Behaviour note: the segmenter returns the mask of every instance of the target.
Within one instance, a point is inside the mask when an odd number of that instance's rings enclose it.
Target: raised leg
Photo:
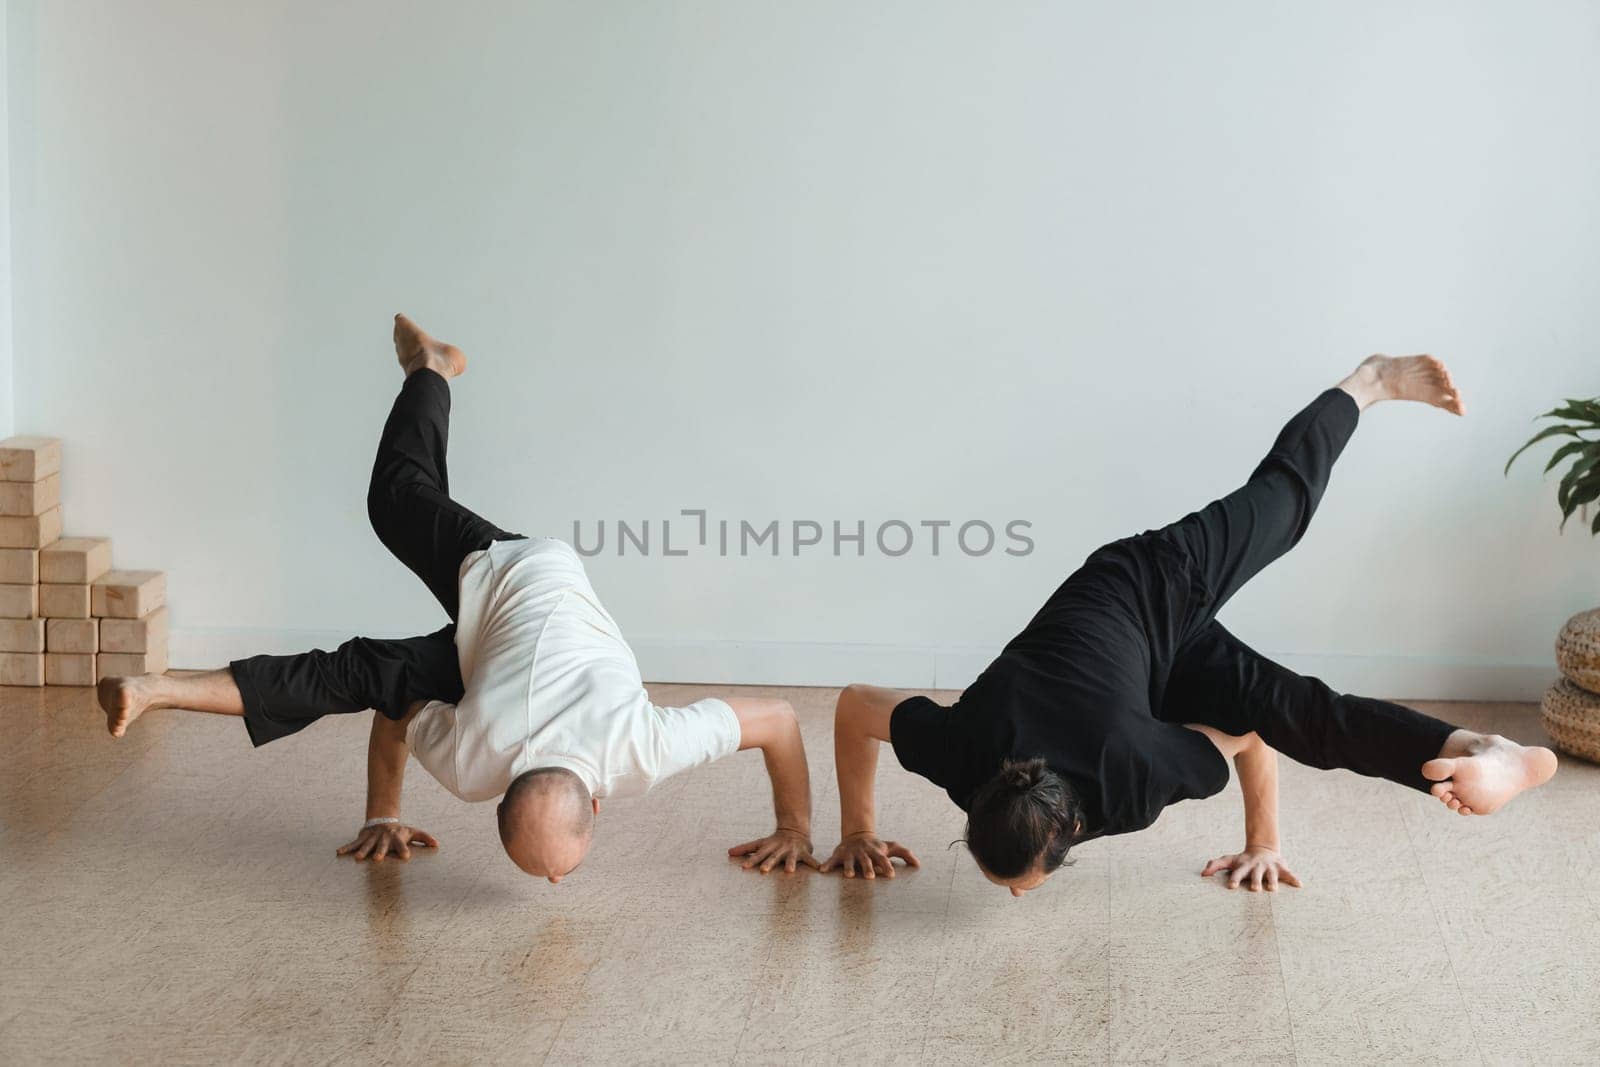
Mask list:
[[[496,540],[516,539],[519,535],[506,532],[449,498],[447,456],[450,404],[448,380],[464,372],[466,361],[458,349],[435,340],[402,315],[395,317],[395,349],[406,378],[381,434],[367,499],[369,517],[378,539],[407,567],[425,583],[453,621],[458,617],[458,573],[462,558]]]
[[[1434,783],[1423,775],[1424,764],[1438,755],[1457,729],[1451,724],[1392,702],[1338,693],[1319,680],[1297,674],[1259,654],[1214,621],[1179,651],[1158,716],[1167,722],[1200,722],[1236,736],[1256,732],[1269,746],[1296,762],[1323,769],[1341,768],[1430,792]]]
[[[98,699],[107,716],[108,731],[115,737],[123,737],[129,725],[148,709],[175,708],[226,715],[242,716],[246,711],[239,691],[230,670],[217,670],[104,678],[98,685]]]
[[[433,634],[400,640],[352,639],[331,652],[320,650],[285,656],[263,655],[235,661],[225,670],[104,679],[97,692],[111,733],[119,738],[143,712],[160,707],[242,716],[252,742],[257,746],[302,729],[324,715],[374,709],[397,721],[418,700],[460,701],[463,691],[452,625]]]
[[[230,666],[244,705],[245,723],[253,743],[257,746],[298,731],[326,714],[352,712],[372,708],[392,719],[401,719],[415,700],[459,701],[464,691],[454,639],[453,624],[429,635],[397,640],[353,638],[331,652],[319,650],[288,656],[263,655],[233,662]]]
[[[1361,411],[1382,400],[1409,400],[1427,403],[1459,415],[1463,412],[1460,396],[1442,363],[1430,356],[1390,357],[1373,355],[1335,387],[1326,390],[1286,424],[1266,456],[1242,487],[1152,535],[1177,545],[1192,562],[1200,589],[1189,603],[1180,636],[1180,644],[1202,631],[1226,602],[1255,574],[1293,547],[1306,532],[1327,485],[1334,464],[1355,429]]]
[[[1298,675],[1258,654],[1214,621],[1195,639],[1182,649],[1169,682],[1160,717],[1169,722],[1200,722],[1234,735],[1257,732],[1269,746],[1298,762],[1325,769],[1340,768],[1387,779],[1433,795],[1459,814],[1491,814],[1522,791],[1543,784],[1556,772],[1557,758],[1548,748],[1523,746],[1505,737],[1473,732],[1391,702],[1336,693],[1319,680]]]

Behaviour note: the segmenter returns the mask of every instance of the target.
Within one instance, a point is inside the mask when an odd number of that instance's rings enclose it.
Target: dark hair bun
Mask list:
[[[1004,760],[995,774],[969,797],[966,841],[979,865],[998,878],[1009,879],[1035,869],[1048,873],[1062,866],[1083,820],[1083,807],[1071,784],[1040,758]]]
[[[1007,760],[1001,766],[1000,777],[1005,786],[1019,793],[1028,793],[1043,782],[1049,771],[1046,761],[1042,757],[1019,761]]]

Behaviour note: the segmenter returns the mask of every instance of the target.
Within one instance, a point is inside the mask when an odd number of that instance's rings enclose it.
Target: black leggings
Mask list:
[[[243,697],[246,729],[257,746],[298,731],[326,714],[375,709],[396,720],[417,700],[459,701],[463,693],[454,635],[459,603],[459,569],[465,556],[498,540],[519,539],[450,499],[446,462],[451,394],[444,378],[430,370],[419,370],[406,378],[382,432],[367,495],[368,517],[380,541],[429,588],[452,622],[430,635],[395,640],[354,638],[330,653],[322,650],[287,656],[262,655],[231,662],[230,669]]]
[[[1421,764],[1435,757],[1455,726],[1392,702],[1339,694],[1317,679],[1298,675],[1252,650],[1215,621],[1216,612],[1256,573],[1294,546],[1304,534],[1326,487],[1333,465],[1357,425],[1359,409],[1349,394],[1330,388],[1286,424],[1271,450],[1242,488],[1150,536],[1178,547],[1191,561],[1193,580],[1187,607],[1174,633],[1177,642],[1157,716],[1167,722],[1207,724],[1234,736],[1255,732],[1271,747],[1297,762],[1324,769],[1342,768],[1427,791],[1432,784],[1420,775]]]

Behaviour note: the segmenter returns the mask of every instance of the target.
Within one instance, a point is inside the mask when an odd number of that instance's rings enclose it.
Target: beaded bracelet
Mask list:
[[[381,817],[377,818],[369,819],[363,824],[363,830],[386,824],[397,824],[400,820],[396,817]]]

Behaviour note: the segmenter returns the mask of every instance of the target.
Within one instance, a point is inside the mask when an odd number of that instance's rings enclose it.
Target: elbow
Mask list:
[[[844,734],[853,725],[855,710],[859,706],[863,688],[858,684],[850,684],[842,689],[836,702],[834,725],[836,735]]]
[[[868,720],[868,714],[873,708],[872,698],[873,687],[857,683],[846,686],[841,692],[836,705],[834,725],[836,741],[853,741],[865,738],[872,732]]]
[[[752,710],[756,713],[745,724],[745,735],[750,744],[745,747],[756,747],[766,750],[775,746],[782,748],[788,746],[799,734],[798,714],[788,700],[780,698],[765,698],[756,703]]]
[[[836,703],[836,720],[843,721],[863,705],[869,687],[860,683],[852,683],[842,689]]]

